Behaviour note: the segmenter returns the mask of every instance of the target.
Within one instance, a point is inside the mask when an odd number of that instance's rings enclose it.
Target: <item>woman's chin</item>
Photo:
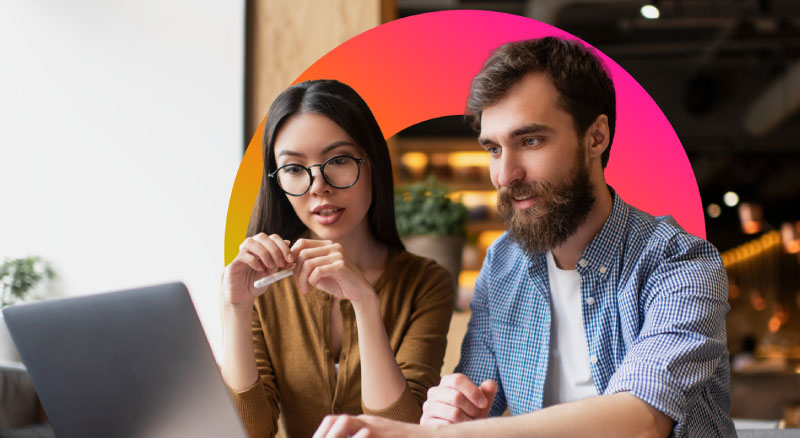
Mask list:
[[[309,231],[311,238],[339,242],[355,233],[363,232],[369,234],[369,228],[365,218],[357,224],[353,224],[350,217],[339,218],[334,223],[328,224],[322,224],[313,217],[308,217],[304,223]]]
[[[347,230],[344,229],[338,224],[330,226],[321,226],[317,224],[312,224],[315,226],[308,228],[313,239],[337,241],[341,240],[347,234]]]

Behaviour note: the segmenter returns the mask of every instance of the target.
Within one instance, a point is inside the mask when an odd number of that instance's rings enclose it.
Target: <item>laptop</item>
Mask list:
[[[246,437],[245,432],[217,366],[187,290],[182,283],[167,284],[102,294],[45,301],[6,307],[3,311],[8,328],[57,437]]]

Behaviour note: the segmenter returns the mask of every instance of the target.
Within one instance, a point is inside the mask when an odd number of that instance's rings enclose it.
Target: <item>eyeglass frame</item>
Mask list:
[[[357,183],[360,177],[360,168],[363,163],[367,161],[367,158],[357,158],[350,155],[343,154],[331,157],[320,164],[314,164],[308,167],[295,163],[288,163],[278,167],[275,171],[268,174],[268,178],[275,181],[280,189],[287,195],[297,197],[305,195],[310,190],[313,185],[314,179],[311,169],[315,167],[320,167],[320,174],[328,185],[337,189],[345,189],[351,187]],[[355,160],[357,167],[357,174],[355,180],[350,184],[346,186],[336,186],[329,181],[324,171],[324,166],[336,158],[349,158]],[[305,191],[299,194],[288,193],[281,185],[277,175],[280,170],[288,166],[298,166],[304,168],[307,172],[309,176],[309,183]]]

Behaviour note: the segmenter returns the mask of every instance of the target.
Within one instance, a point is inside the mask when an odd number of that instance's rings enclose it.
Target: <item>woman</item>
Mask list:
[[[392,171],[386,143],[369,108],[353,89],[332,79],[299,83],[280,94],[269,110],[263,137],[264,176],[246,239],[234,261],[226,267],[222,286],[224,355],[222,371],[250,436],[274,436],[279,412],[288,437],[310,437],[325,415],[335,413],[368,414],[417,423],[427,390],[439,381],[455,290],[448,273],[436,263],[406,252],[397,234],[394,218]],[[254,281],[278,271],[291,269],[294,275],[262,289],[254,288]]]

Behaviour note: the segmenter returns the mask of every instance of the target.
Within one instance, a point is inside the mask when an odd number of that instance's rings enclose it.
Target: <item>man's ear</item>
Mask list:
[[[608,122],[608,118],[605,114],[601,114],[596,119],[588,128],[584,139],[589,159],[600,158],[609,145],[610,134]]]

